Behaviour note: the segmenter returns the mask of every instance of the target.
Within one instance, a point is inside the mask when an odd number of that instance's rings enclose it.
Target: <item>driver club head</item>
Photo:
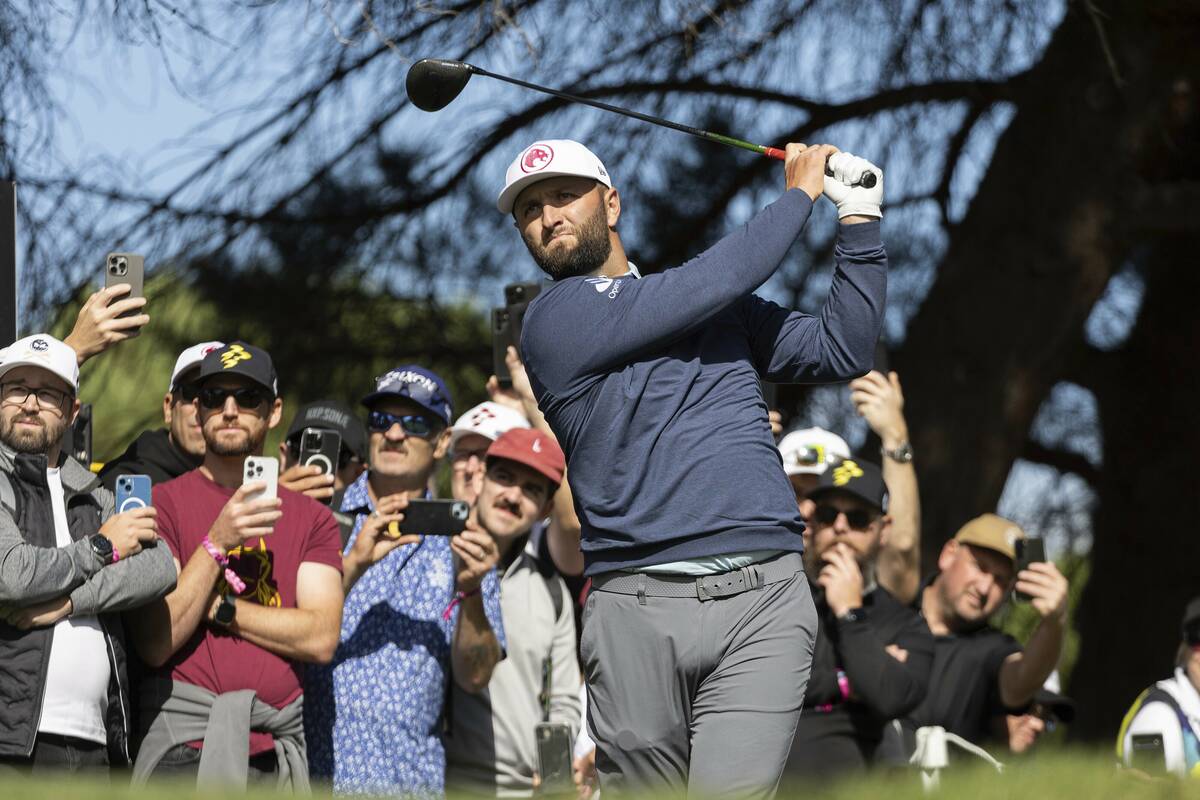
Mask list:
[[[436,59],[422,59],[411,66],[406,77],[406,90],[410,99],[415,106],[427,112],[438,111],[450,103],[460,94],[472,75],[472,68],[468,63]]]

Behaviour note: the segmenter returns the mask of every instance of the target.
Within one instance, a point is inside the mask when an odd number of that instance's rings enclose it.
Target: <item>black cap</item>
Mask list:
[[[1069,724],[1074,720],[1076,708],[1074,701],[1067,697],[1043,688],[1038,690],[1034,695],[1033,702],[1044,707],[1058,720],[1065,724]]]
[[[821,496],[836,493],[844,493],[858,498],[873,508],[886,512],[888,501],[888,492],[879,467],[869,462],[852,458],[842,458],[829,464],[828,468],[820,475],[817,487],[808,493],[809,498],[815,500]]]
[[[269,391],[275,397],[278,393],[276,372],[269,354],[262,349],[241,341],[236,341],[207,353],[201,363],[198,379],[199,383],[217,375],[236,374],[248,378]]]
[[[1185,640],[1189,638],[1189,629],[1193,629],[1195,635],[1200,636],[1200,596],[1192,599],[1186,606],[1181,625],[1182,635]]]
[[[334,431],[340,435],[342,443],[350,452],[361,460],[365,460],[367,448],[367,434],[364,424],[348,405],[332,400],[320,400],[302,406],[294,417],[285,437],[288,440],[306,428],[314,428]]]

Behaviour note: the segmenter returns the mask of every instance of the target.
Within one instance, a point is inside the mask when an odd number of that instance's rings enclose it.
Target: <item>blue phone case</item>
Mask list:
[[[121,513],[139,508],[152,506],[152,485],[149,475],[119,475],[116,482],[116,504],[115,513]]]

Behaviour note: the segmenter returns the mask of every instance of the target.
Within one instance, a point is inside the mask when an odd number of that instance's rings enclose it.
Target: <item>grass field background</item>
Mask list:
[[[1124,800],[1131,797],[1152,800],[1200,799],[1200,780],[1153,779],[1115,770],[1111,756],[1100,754],[1090,755],[1050,754],[1010,764],[1002,776],[987,767],[956,767],[943,772],[940,789],[932,795],[925,794],[916,771],[877,776],[824,787],[800,785],[782,787],[779,797],[801,800],[920,800],[927,797],[964,798],[968,800],[1032,800],[1044,798],[1081,798],[1085,800]],[[136,797],[140,800],[187,800],[191,798],[230,798],[229,792],[197,792],[191,787],[172,784],[155,785],[135,791],[130,788],[119,775],[109,784],[93,781],[0,779],[0,799],[9,800],[99,800]],[[278,797],[273,791],[253,790],[244,796],[252,798]],[[316,787],[315,796],[328,796],[328,790]]]

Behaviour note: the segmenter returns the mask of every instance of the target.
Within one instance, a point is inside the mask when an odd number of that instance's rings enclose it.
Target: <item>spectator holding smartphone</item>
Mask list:
[[[343,596],[338,528],[327,506],[282,487],[276,496],[259,496],[268,486],[262,481],[243,482],[246,458],[261,455],[268,431],[279,423],[283,411],[270,354],[245,342],[235,342],[205,355],[197,378],[200,419],[206,446],[201,467],[154,488],[162,538],[174,555],[179,575],[177,588],[163,600],[142,610],[133,629],[138,652],[154,671],[142,683],[141,704],[144,735],[133,774],[136,784],[155,776],[187,778],[243,789],[250,780],[306,793],[309,785],[302,716],[304,703],[301,681],[305,664],[329,662],[337,643]]]
[[[168,548],[156,544],[156,509],[142,508],[114,515],[114,496],[82,465],[61,453],[59,441],[79,410],[77,353],[48,334],[35,334],[0,350],[0,659],[5,675],[0,687],[0,775],[5,767],[36,774],[84,769],[107,772],[109,766],[127,766],[130,761],[130,707],[126,649],[121,613],[161,597],[174,587],[175,573]]]
[[[468,693],[483,691],[503,653],[504,640],[496,565],[499,555],[495,540],[484,531],[469,529],[455,536],[407,536],[391,551],[383,539],[388,521],[401,522],[408,500],[427,497],[430,479],[449,446],[452,403],[442,378],[427,369],[413,365],[394,368],[377,379],[375,389],[361,401],[368,411],[369,469],[347,490],[340,510],[356,518],[346,557],[359,559],[357,567],[348,565],[345,580],[347,595],[339,645],[331,666],[308,671],[306,692],[317,700],[309,706],[305,722],[313,773],[332,780],[335,792],[438,795],[445,784],[445,757],[439,729],[449,680]],[[368,555],[382,555],[376,563],[368,564]]]
[[[918,592],[917,604],[935,638],[935,655],[929,694],[907,721],[912,728],[935,724],[976,743],[989,739],[991,718],[1008,713],[1023,713],[1052,671],[1056,668],[1066,634],[1068,581],[1051,562],[1036,562],[1017,572],[1017,546],[1026,536],[1015,523],[993,514],[985,514],[966,523],[942,549],[937,564],[938,570]],[[1014,589],[1030,597],[1029,602],[1041,619],[1025,646],[987,623]]]
[[[354,517],[339,510],[346,488],[355,482],[366,469],[367,449],[367,431],[357,414],[345,404],[331,400],[320,400],[300,407],[279,447],[281,470],[280,485],[304,494],[329,506],[339,526],[343,548],[348,541],[354,526]],[[337,434],[340,441],[337,458],[332,472],[327,472],[321,466],[301,463],[304,431],[309,429]]]
[[[1174,675],[1157,682],[1139,695],[1126,715],[1117,737],[1117,759],[1127,767],[1166,771],[1181,776],[1200,777],[1200,597],[1195,597],[1186,606],[1181,625],[1181,640],[1176,657]]]
[[[502,434],[517,428],[527,429],[531,426],[523,412],[508,405],[489,400],[475,406],[459,417],[450,430],[449,456],[451,460],[451,492],[454,499],[462,500],[472,505],[476,502],[484,476],[488,449]]]
[[[212,341],[194,345],[186,349],[178,356],[167,391],[163,398],[163,417],[165,428],[143,432],[129,446],[124,453],[106,464],[99,474],[106,488],[113,492],[117,477],[126,474],[145,474],[156,484],[171,480],[199,467],[205,455],[205,440],[201,428],[197,401],[198,387],[197,378],[202,360],[207,354],[224,346],[222,342]]]
[[[147,302],[146,297],[123,297],[133,291],[129,283],[120,283],[100,289],[89,296],[80,309],[73,329],[63,342],[76,352],[77,365],[81,366],[89,359],[105,351],[114,345],[133,337],[151,320],[143,310]],[[128,312],[131,316],[122,316]]]
[[[563,482],[566,461],[554,438],[529,428],[515,428],[499,436],[489,448],[473,521],[498,542],[502,610],[508,633],[507,658],[497,665],[485,690],[473,694],[453,685],[449,731],[445,739],[447,758],[447,783],[453,792],[497,796],[532,796],[537,783],[538,753],[535,727],[543,721],[567,726],[572,741],[581,723],[580,670],[576,654],[575,621],[567,587],[550,563],[540,559],[529,538],[535,523],[548,513]]]

